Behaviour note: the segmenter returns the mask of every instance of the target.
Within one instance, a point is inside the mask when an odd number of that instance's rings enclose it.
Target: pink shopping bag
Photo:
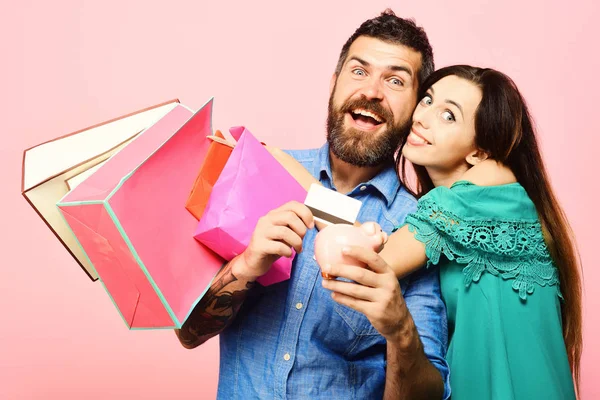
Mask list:
[[[242,127],[237,127],[229,130],[233,137],[239,139],[212,191],[207,205],[195,231],[194,238],[228,260],[243,252],[248,245],[259,218],[290,201],[304,202],[307,192],[248,130]],[[290,278],[291,266],[295,254],[288,258],[282,257],[276,261],[269,271],[257,281],[263,285],[271,285]]]
[[[212,98],[196,113],[179,104],[108,160],[103,165],[60,200],[57,205],[129,328],[180,328],[208,287],[225,260],[191,237],[198,221],[183,206],[210,144],[212,103]]]

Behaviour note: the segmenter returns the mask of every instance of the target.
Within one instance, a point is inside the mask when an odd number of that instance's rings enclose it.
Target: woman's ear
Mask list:
[[[466,162],[472,166],[474,166],[489,158],[489,154],[487,152],[477,149],[479,150],[475,150],[466,156]]]

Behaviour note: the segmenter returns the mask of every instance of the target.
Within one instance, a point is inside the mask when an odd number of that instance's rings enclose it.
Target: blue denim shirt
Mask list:
[[[259,285],[252,290],[232,325],[220,335],[220,369],[217,399],[380,399],[384,392],[386,360],[386,342],[364,315],[333,301],[328,290],[322,287],[319,267],[313,258],[316,230],[312,229],[305,235],[302,252],[294,259],[291,278],[287,281],[265,287]],[[439,275],[435,268],[423,269],[400,281],[405,300],[414,320],[428,358],[440,372],[445,382],[445,399],[450,395],[448,366],[445,357],[447,346],[447,331],[446,310],[440,296]],[[396,227],[404,222],[405,217],[416,210],[416,202],[399,183],[394,169],[390,167],[379,174],[370,181],[358,186],[347,195],[363,201],[359,217],[360,222],[377,221],[388,234]],[[328,188],[332,188],[332,179],[329,157],[329,148],[327,144],[319,149],[288,151]]]

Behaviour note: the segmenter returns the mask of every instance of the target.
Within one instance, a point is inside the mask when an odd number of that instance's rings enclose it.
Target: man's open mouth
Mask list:
[[[358,108],[350,111],[350,114],[355,122],[360,126],[367,128],[373,128],[381,124],[386,122],[384,118],[375,112],[364,109]]]

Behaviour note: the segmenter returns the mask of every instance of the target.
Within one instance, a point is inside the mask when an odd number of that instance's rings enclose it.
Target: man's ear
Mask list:
[[[468,154],[466,158],[466,162],[472,166],[474,166],[489,158],[489,154],[486,152],[482,150],[477,149]]]
[[[331,98],[331,96],[334,90],[336,84],[337,78],[337,74],[333,72],[330,82],[329,94]]]

